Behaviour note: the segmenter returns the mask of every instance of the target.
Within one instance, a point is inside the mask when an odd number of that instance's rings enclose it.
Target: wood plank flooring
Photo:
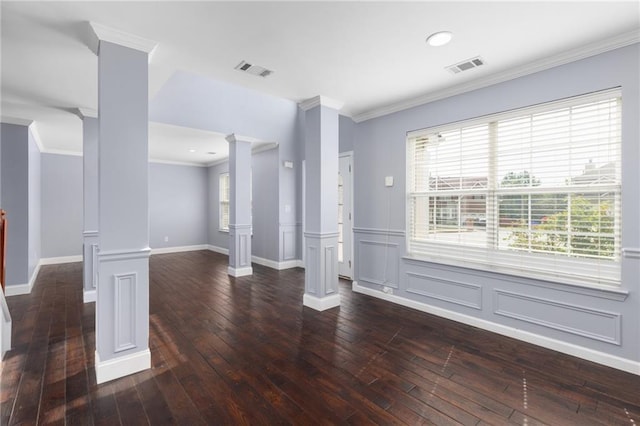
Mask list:
[[[150,343],[153,369],[97,386],[94,378],[95,304],[82,304],[82,267],[80,263],[43,266],[31,295],[8,298],[14,328],[13,347],[2,363],[0,394],[0,424],[162,425],[277,424],[331,424],[542,425],[640,425],[640,377],[598,365],[352,292],[348,282],[340,282],[341,307],[320,313],[302,306],[304,270],[277,271],[255,264],[253,276],[234,279],[227,275],[227,257],[211,251],[153,255],[150,261]]]

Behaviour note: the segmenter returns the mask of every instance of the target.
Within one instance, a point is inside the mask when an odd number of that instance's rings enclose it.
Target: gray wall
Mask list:
[[[207,168],[201,167],[149,163],[150,248],[176,247],[206,244],[208,231],[207,210],[208,193]],[[83,190],[82,175],[83,157],[43,153],[42,158],[42,222],[42,258],[82,255],[83,212],[82,196]],[[169,241],[165,243],[164,236],[169,236]]]
[[[83,158],[79,156],[63,155],[42,153],[42,216],[41,220],[42,228],[42,258],[60,257],[78,255],[82,255],[83,230]]]
[[[279,260],[278,218],[279,211],[278,195],[278,183],[280,166],[279,162],[278,149],[273,149],[252,155],[252,187],[253,197],[252,208],[253,212],[252,219],[253,231],[252,246],[252,255],[262,258],[277,261]]]
[[[0,127],[0,148],[2,152],[0,174],[1,172],[2,198],[0,205],[7,212],[8,230],[7,240],[6,279],[6,286],[27,284],[30,278],[29,271],[29,172],[29,127],[2,123]]]
[[[183,72],[176,72],[156,95],[150,105],[150,120],[166,123],[214,131],[224,134],[234,133],[238,135],[254,137],[266,141],[278,143],[279,164],[286,160],[295,160],[301,142],[298,124],[299,111],[295,102],[202,76],[193,75]],[[278,166],[279,179],[276,197],[279,199],[278,235],[281,242],[290,231],[299,232],[296,227],[298,215],[296,199],[301,195],[301,189],[296,180],[296,174]],[[218,245],[220,234],[213,228],[210,240],[213,245]],[[277,254],[280,260],[287,260],[281,243]]]
[[[355,133],[356,124],[351,118],[341,115],[339,117],[339,152],[342,153],[346,152],[353,151],[353,144]]]
[[[207,244],[208,238],[208,195],[207,168],[199,167],[153,163],[149,163],[149,170],[150,247],[154,249],[159,248],[198,245]],[[164,236],[168,237],[168,242],[164,241]]]
[[[356,127],[354,144],[355,170],[355,278],[361,286],[379,291],[384,283],[394,289],[394,294],[406,301],[423,303],[435,312],[459,314],[455,318],[467,318],[467,322],[481,321],[488,329],[529,331],[533,340],[549,338],[634,361],[640,361],[640,299],[636,296],[640,288],[640,262],[637,258],[623,257],[622,289],[603,290],[545,282],[463,268],[405,259],[406,132],[555,100],[618,86],[623,88],[623,156],[622,247],[637,250],[640,246],[640,167],[640,130],[637,123],[640,112],[640,92],[639,83],[640,45],[637,44],[523,77],[360,123]],[[384,176],[395,176],[395,185],[391,188],[384,187]],[[527,312],[528,319],[517,318],[511,312]]]

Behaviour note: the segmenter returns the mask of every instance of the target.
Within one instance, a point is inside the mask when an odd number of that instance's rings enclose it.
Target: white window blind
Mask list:
[[[223,231],[229,231],[229,220],[230,214],[229,210],[230,204],[230,182],[229,173],[222,173],[219,177],[219,229]]]
[[[580,284],[620,284],[621,98],[618,90],[611,90],[456,124],[410,133],[408,139],[408,171],[408,255],[428,260],[486,269],[536,278]]]

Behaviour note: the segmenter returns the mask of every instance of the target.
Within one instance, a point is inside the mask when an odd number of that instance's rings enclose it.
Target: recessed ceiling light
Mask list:
[[[194,149],[189,149],[190,154],[191,153],[195,153],[197,151]]]
[[[445,45],[450,42],[453,36],[451,32],[445,31],[441,31],[433,34],[428,37],[426,41],[430,46],[437,47]]]

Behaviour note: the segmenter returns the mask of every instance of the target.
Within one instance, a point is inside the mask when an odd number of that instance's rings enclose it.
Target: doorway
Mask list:
[[[353,189],[352,168],[353,170],[352,161],[353,156],[352,152],[340,153],[339,160],[338,193],[338,269],[340,277],[351,279],[353,278],[353,211],[353,200],[352,193]]]

